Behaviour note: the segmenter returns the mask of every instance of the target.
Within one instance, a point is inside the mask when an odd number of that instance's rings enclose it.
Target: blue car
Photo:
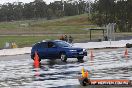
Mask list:
[[[51,41],[45,41],[37,43],[32,47],[31,54],[31,58],[34,59],[35,53],[35,51],[37,51],[40,61],[42,60],[40,59],[60,59],[65,62],[67,61],[67,58],[77,58],[79,62],[80,61],[83,61],[83,57],[86,56],[87,56],[87,52],[86,50],[82,48],[78,48],[72,47],[72,45],[64,41],[58,40],[55,40]]]

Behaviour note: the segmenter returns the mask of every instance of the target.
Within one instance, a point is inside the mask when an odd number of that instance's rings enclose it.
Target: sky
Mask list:
[[[8,2],[13,3],[14,2],[18,2],[19,1],[20,2],[27,3],[35,1],[33,0],[0,0],[0,4],[3,4]],[[50,2],[59,1],[61,0],[44,0],[48,5]],[[95,0],[90,0],[93,1]],[[89,0],[87,0],[87,1],[88,1]]]

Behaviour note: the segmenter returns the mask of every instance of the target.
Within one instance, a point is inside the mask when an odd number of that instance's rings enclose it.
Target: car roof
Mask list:
[[[52,42],[61,41],[63,40],[44,40],[42,41],[40,42]]]
[[[50,40],[48,41],[45,42],[54,42],[63,41],[61,40]]]
[[[43,40],[40,42],[38,42],[33,45],[35,45],[46,42],[54,42],[63,41],[61,40]]]

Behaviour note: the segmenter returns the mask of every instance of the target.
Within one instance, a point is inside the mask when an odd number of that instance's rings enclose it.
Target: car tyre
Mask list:
[[[66,54],[62,53],[60,56],[60,59],[64,62],[68,61],[67,60],[67,58]]]
[[[79,56],[78,58],[77,56],[78,62],[83,62],[84,60],[83,61],[84,56]]]
[[[126,48],[131,48],[132,46],[132,44],[127,43],[126,46]]]

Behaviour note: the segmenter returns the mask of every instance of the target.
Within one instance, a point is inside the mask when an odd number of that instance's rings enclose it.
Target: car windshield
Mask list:
[[[72,45],[64,41],[57,41],[56,44],[60,47],[72,47]]]

